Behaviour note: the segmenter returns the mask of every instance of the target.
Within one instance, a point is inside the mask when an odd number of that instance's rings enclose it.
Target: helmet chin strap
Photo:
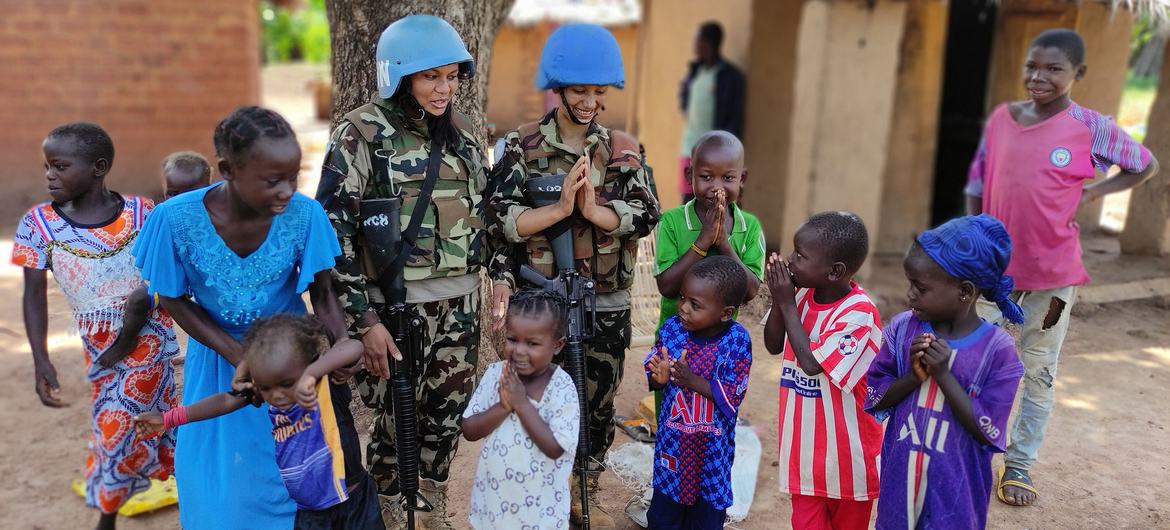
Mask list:
[[[563,88],[557,90],[563,105],[570,120],[577,125],[587,125],[596,119],[597,113],[595,113],[593,118],[588,122],[584,122],[579,120],[571,109],[571,107],[566,98]],[[603,106],[598,110],[604,110]]]

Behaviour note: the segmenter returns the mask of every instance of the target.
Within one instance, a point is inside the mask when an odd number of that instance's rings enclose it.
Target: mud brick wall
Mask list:
[[[256,3],[251,0],[5,0],[0,18],[0,178],[4,184],[0,196],[0,234],[10,235],[20,214],[30,205],[47,199],[40,145],[46,133],[56,126],[71,121],[95,121],[107,129],[115,142],[116,156],[108,185],[119,192],[155,196],[160,192],[159,170],[163,157],[176,150],[194,149],[210,157],[213,153],[211,137],[215,124],[238,105],[255,103],[259,96],[259,23]]]

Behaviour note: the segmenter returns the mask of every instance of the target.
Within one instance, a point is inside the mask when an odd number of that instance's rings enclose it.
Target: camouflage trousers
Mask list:
[[[590,441],[590,458],[603,464],[607,452],[613,441],[615,432],[614,420],[614,399],[623,376],[625,353],[630,344],[631,336],[631,310],[598,312],[594,338],[585,345],[586,355],[586,372],[588,407],[588,429]],[[553,359],[558,364],[564,366],[563,351]]]
[[[419,441],[419,474],[423,478],[439,482],[447,482],[451,460],[455,454],[461,432],[462,413],[473,390],[478,354],[480,292],[476,290],[462,297],[419,304],[414,306],[425,319],[424,358],[415,382]],[[395,495],[399,492],[392,394],[387,381],[374,376],[363,370],[356,377],[358,392],[364,403],[374,411],[373,432],[366,453],[368,467],[381,495]]]

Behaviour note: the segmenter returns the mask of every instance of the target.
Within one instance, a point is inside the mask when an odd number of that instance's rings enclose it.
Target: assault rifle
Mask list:
[[[590,445],[588,427],[588,408],[584,342],[592,338],[596,319],[595,288],[594,280],[577,272],[574,262],[571,215],[547,228],[544,233],[551,243],[557,274],[550,279],[527,265],[523,265],[520,272],[522,277],[544,290],[559,293],[568,300],[568,329],[563,354],[567,370],[575,382],[580,410],[580,421],[577,457],[578,474],[582,506],[581,530],[589,530],[587,474]],[[558,202],[565,177],[564,173],[529,179],[526,184],[528,194],[536,208]]]

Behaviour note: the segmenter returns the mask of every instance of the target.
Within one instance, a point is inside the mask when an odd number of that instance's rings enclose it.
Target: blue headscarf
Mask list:
[[[995,302],[1006,319],[1017,324],[1024,322],[1023,308],[1009,298],[1015,285],[1012,277],[1004,274],[1011,257],[1012,240],[1002,223],[990,215],[982,214],[975,216],[966,216],[953,219],[936,228],[923,232],[917,237],[917,241],[924,251],[949,275],[960,280],[971,281],[988,300]]]

